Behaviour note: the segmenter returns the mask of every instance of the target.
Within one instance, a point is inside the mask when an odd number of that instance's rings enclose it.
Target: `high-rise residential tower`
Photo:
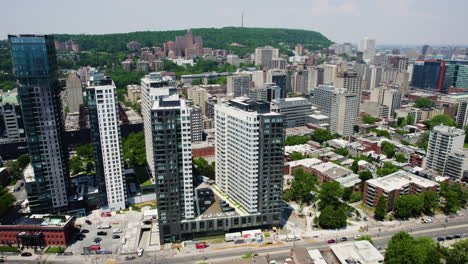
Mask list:
[[[177,90],[174,78],[170,76],[164,76],[160,73],[150,73],[150,74],[141,79],[141,92],[142,96],[141,105],[144,129],[146,157],[148,165],[152,174],[153,179],[155,174],[153,156],[153,143],[151,123],[151,111],[154,101],[167,96],[176,94]]]
[[[251,78],[250,75],[246,74],[241,74],[233,76],[228,76],[227,79],[227,93],[228,95],[232,95],[234,97],[238,97],[247,95],[249,91]]]
[[[34,177],[28,177],[25,181],[30,210],[34,213],[43,213],[60,212],[66,210],[68,205],[67,188],[69,181],[68,153],[63,138],[64,126],[60,96],[60,88],[57,81],[57,70],[55,50],[53,37],[46,35],[9,35],[14,72],[16,76],[18,88],[18,95],[21,106],[24,126]]]
[[[156,198],[158,205],[158,214],[161,243],[180,241],[181,223],[184,220],[195,219],[192,168],[190,116],[190,110],[184,99],[178,97],[178,94],[173,96],[165,97],[155,101],[151,109],[152,134],[153,140],[153,157],[156,180],[155,184],[156,188]]]
[[[280,113],[271,112],[269,103],[239,98],[230,101],[226,104],[215,105],[216,136],[215,140],[216,148],[216,181],[221,191],[228,195],[246,211],[251,214],[261,213],[265,221],[271,224],[279,223],[281,214],[282,192],[282,175],[285,129],[283,117]]]

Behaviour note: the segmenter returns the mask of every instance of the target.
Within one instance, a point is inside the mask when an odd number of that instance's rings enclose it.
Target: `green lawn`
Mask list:
[[[0,252],[20,252],[20,251],[17,247],[11,246],[0,246]]]
[[[50,247],[44,252],[47,253],[59,253],[64,251],[64,248],[60,247]]]
[[[140,186],[148,186],[153,184],[151,180],[152,179],[147,179],[147,180],[140,184]]]
[[[468,148],[468,143],[464,143],[464,148]]]

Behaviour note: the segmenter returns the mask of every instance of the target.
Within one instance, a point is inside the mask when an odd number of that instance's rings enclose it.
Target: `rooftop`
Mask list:
[[[463,135],[465,134],[464,130],[456,128],[456,127],[447,126],[443,125],[439,125],[439,126],[434,127],[433,131],[441,133],[446,134],[453,136],[458,136]]]
[[[372,185],[383,189],[386,191],[398,190],[412,183],[426,188],[440,185],[438,183],[410,173],[401,170],[383,177],[378,178],[369,180],[367,182]]]
[[[41,215],[39,214],[35,214],[27,217],[23,217],[16,220],[12,225],[19,226],[31,226],[54,227],[63,227],[73,218],[72,216],[60,215],[61,216],[55,215],[45,214]]]
[[[314,262],[314,264],[327,264],[327,263],[320,252],[320,250],[316,249],[311,249],[309,250],[308,251],[309,255],[312,259]]]
[[[347,176],[353,173],[352,172],[352,171],[348,169],[331,162],[326,162],[328,163],[324,163],[314,166],[313,169],[334,179],[335,179]]]
[[[30,162],[26,167],[23,172],[25,181],[26,183],[31,182],[35,182],[35,176],[33,168]]]
[[[322,163],[324,162],[316,158],[308,158],[306,159],[298,160],[289,162],[288,165],[291,167],[301,166],[306,167],[311,167]]]
[[[330,247],[335,256],[339,259],[340,263],[350,263],[350,260],[360,261],[354,263],[368,264],[372,264],[383,263],[384,257],[369,241],[365,240],[346,243],[335,244]]]

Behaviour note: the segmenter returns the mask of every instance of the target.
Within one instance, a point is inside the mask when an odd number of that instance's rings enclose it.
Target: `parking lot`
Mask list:
[[[66,252],[73,252],[73,254],[81,254],[83,251],[83,247],[87,247],[98,244],[94,242],[95,238],[100,238],[100,250],[111,251],[113,254],[122,252],[122,248],[126,252],[135,252],[138,246],[139,234],[139,228],[131,228],[134,226],[141,223],[141,213],[135,212],[127,212],[124,214],[117,214],[113,213],[111,217],[101,217],[98,211],[94,212],[89,216],[77,219],[76,224],[81,224],[81,230],[87,229],[90,232],[82,233],[86,236],[82,240],[78,240],[71,244],[66,250]],[[111,228],[105,229],[98,229],[98,225],[109,224]],[[113,234],[113,230],[120,229],[122,233]],[[106,232],[106,235],[97,235],[101,231]],[[115,239],[111,237],[118,234],[119,238]],[[121,244],[124,238],[126,239],[126,244]],[[86,220],[91,221],[91,225],[86,223]]]

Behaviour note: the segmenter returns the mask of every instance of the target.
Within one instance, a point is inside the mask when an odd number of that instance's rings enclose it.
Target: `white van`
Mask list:
[[[113,234],[123,233],[122,232],[122,230],[120,229],[113,229]]]
[[[123,238],[122,241],[122,245],[125,245],[126,243],[126,238]]]

